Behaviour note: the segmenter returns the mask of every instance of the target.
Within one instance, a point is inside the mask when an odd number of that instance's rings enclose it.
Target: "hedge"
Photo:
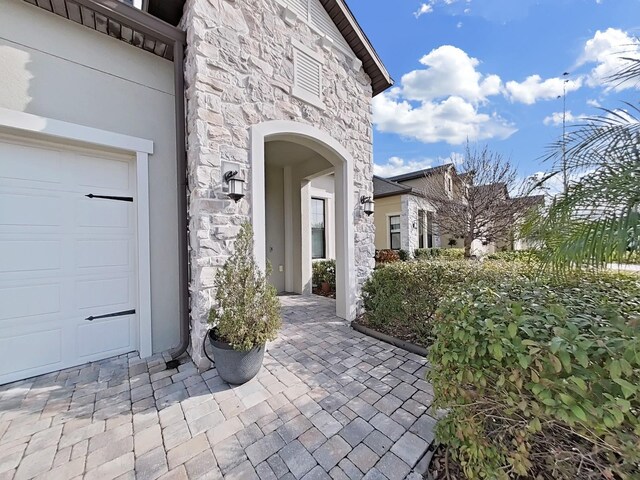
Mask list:
[[[421,249],[416,249],[414,252],[414,258],[419,260],[428,259],[434,259],[457,260],[464,258],[464,249],[456,248],[423,248]]]
[[[521,262],[538,263],[539,261],[540,252],[533,250],[520,250],[518,251],[505,251],[497,252],[487,255],[487,259],[492,260],[498,260],[508,262],[512,262],[517,261]]]
[[[448,446],[451,458],[460,464],[468,478],[506,479],[522,476],[547,479],[640,478],[640,278],[632,276],[602,274],[564,282],[536,282],[509,275],[501,281],[480,281],[467,285],[441,302],[433,332],[436,338],[428,357],[433,367],[428,376],[435,390],[435,407],[447,409],[449,413],[437,425],[437,438]]]
[[[498,279],[508,275],[524,275],[525,271],[520,265],[501,262],[488,262],[481,264],[476,262],[458,261],[426,260],[414,262],[396,262],[380,265],[373,273],[363,287],[363,298],[365,314],[362,321],[368,326],[382,332],[426,347],[432,342],[432,326],[434,315],[443,298],[449,294],[457,284],[474,279]]]

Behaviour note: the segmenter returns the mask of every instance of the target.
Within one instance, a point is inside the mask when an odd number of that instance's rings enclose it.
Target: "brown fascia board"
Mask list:
[[[169,45],[172,45],[177,42],[183,45],[186,44],[186,33],[179,29],[161,20],[156,17],[117,0],[72,0],[73,2],[83,6],[114,20],[119,23],[131,28],[144,34],[149,35]]]
[[[364,69],[371,79],[373,96],[377,95],[393,85],[393,81],[384,65],[367,37],[344,0],[320,0],[320,1],[336,26],[358,58],[362,61]]]

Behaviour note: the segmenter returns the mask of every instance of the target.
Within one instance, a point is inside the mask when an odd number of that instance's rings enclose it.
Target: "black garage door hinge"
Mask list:
[[[115,312],[107,314],[95,316],[90,316],[86,318],[85,319],[85,320],[90,321],[92,321],[96,319],[101,319],[105,318],[123,316],[135,314],[135,309],[130,310]]]
[[[133,197],[116,196],[98,195],[91,194],[87,194],[86,197],[93,199],[93,198],[104,199],[120,201],[133,202]]]

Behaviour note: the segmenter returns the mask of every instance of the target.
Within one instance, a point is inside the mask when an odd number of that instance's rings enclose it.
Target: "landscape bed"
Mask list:
[[[365,312],[356,323],[429,350],[430,371],[426,379],[433,383],[436,408],[449,412],[436,427],[439,447],[433,456],[432,471],[442,478],[594,478],[640,478],[640,424],[637,413],[640,407],[640,277],[632,274],[577,272],[562,276],[545,273],[535,255],[524,253],[499,253],[483,261],[431,259],[412,261],[396,261],[380,264],[362,290]],[[443,476],[445,463],[450,476]]]

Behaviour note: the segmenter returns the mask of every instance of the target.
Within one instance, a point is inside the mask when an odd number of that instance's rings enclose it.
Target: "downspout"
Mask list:
[[[178,235],[179,265],[179,306],[180,344],[169,352],[172,360],[167,363],[167,368],[176,368],[179,364],[178,358],[186,352],[189,346],[190,324],[189,293],[189,259],[188,242],[187,181],[186,142],[186,128],[184,78],[184,51],[185,45],[175,40],[173,48],[175,98],[175,115],[176,121],[177,177]]]

